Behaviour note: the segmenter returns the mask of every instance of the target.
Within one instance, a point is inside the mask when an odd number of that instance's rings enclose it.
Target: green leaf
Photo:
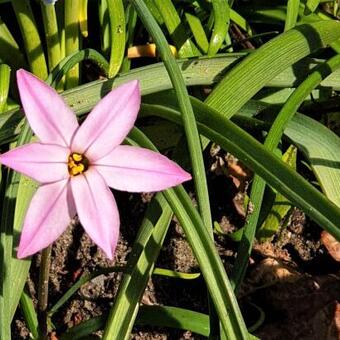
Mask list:
[[[107,5],[107,0],[99,0],[98,7],[99,16],[99,20],[101,32],[100,36],[101,42],[101,51],[105,56],[109,56],[110,42],[110,26],[108,10]]]
[[[38,319],[37,315],[35,311],[34,305],[32,300],[25,290],[24,290],[21,296],[20,301],[20,307],[24,317],[26,323],[32,335],[33,339],[38,339]]]
[[[336,55],[323,64],[317,67],[296,89],[290,96],[275,119],[265,139],[264,146],[268,151],[274,151],[279,143],[286,127],[303,101],[322,80],[324,78],[334,70],[340,68],[340,55]],[[252,246],[254,239],[257,226],[266,183],[265,182],[266,178],[262,179],[256,174],[253,180],[250,197],[250,201],[255,207],[252,213],[247,218],[246,224],[235,262],[234,270],[232,276],[237,289],[239,288],[245,273]]]
[[[15,69],[18,69],[22,67],[26,67],[26,62],[24,56],[20,50],[18,45],[11,33],[0,17],[0,41],[1,45],[0,54],[0,58],[7,64],[11,66]]]
[[[306,8],[311,12],[314,12],[318,7],[320,3],[320,0],[307,0],[306,4]]]
[[[42,79],[46,79],[47,75],[47,65],[37,27],[31,7],[30,2],[26,1],[18,0],[12,0],[11,2],[21,31],[26,53],[27,57],[30,67],[31,71],[37,76]]]
[[[209,197],[203,157],[201,146],[201,141],[199,136],[195,119],[184,80],[169,47],[165,37],[157,23],[142,0],[131,0],[140,18],[155,42],[158,50],[168,72],[173,86],[182,115],[183,125],[191,163],[196,196],[197,196],[198,208],[205,226],[210,232],[211,238],[213,238],[212,227],[212,222]],[[158,0],[155,0],[159,10],[163,15],[164,21],[168,20],[162,12],[165,8],[169,10],[168,17],[173,16],[174,21],[176,18],[175,11],[170,0],[162,1],[162,7]],[[246,333],[242,324],[242,320],[236,318],[235,322],[232,326],[236,328],[236,333],[240,332],[241,338]],[[226,323],[223,323],[224,331],[233,333],[235,329],[227,329]],[[180,22],[174,32],[180,32]],[[210,310],[214,313],[214,306],[209,303]],[[211,333],[215,332],[214,326]],[[214,314],[211,320],[215,319]]]
[[[224,41],[228,31],[230,22],[230,7],[227,0],[212,0],[213,13],[214,19],[214,25],[212,33],[209,44],[208,55],[211,56],[215,55],[221,47]]]
[[[95,278],[99,276],[115,272],[122,272],[126,269],[125,268],[117,266],[118,267],[100,269],[90,273],[82,275],[79,280],[70,287],[49,310],[48,313],[50,319],[53,315],[55,313],[74,295],[81,286]]]
[[[208,97],[206,103],[211,107],[223,113],[224,116],[228,118],[236,114],[239,109],[272,79],[284,70],[306,56],[315,51],[326,46],[340,38],[340,23],[335,21],[324,21],[310,24],[301,25],[290,30],[271,40],[249,55],[241,62],[231,69],[224,78],[214,89]]]
[[[114,304],[110,311],[104,335],[104,339],[129,339],[131,330],[138,312],[140,299],[152,274],[153,268],[171,220],[172,214],[171,210],[161,194],[157,194],[150,204],[146,213],[128,260],[127,267],[130,272],[123,276]]]
[[[145,95],[173,88],[172,87],[171,81],[163,63],[159,63],[132,70],[113,79],[95,81],[66,91],[61,94],[76,114],[83,114],[89,112],[101,98],[113,88],[133,79],[138,79],[140,83],[142,94]],[[207,58],[205,57],[192,60],[176,60],[177,64],[180,69],[187,86],[198,85],[210,85],[220,81],[228,69],[239,61],[248,54],[242,53],[235,54],[222,54],[217,57]],[[324,61],[310,59],[306,59],[299,61],[298,68],[290,66],[274,78],[268,81],[264,86],[273,87],[294,87],[294,84],[299,83],[304,80],[310,70]],[[20,129],[16,129],[16,125],[22,116],[18,109],[0,115],[0,144],[6,143],[8,140],[12,140]],[[321,82],[320,86],[326,88],[331,87],[335,90],[340,90],[340,71],[338,70]],[[258,102],[251,110],[257,110]],[[103,68],[107,67],[103,64]],[[157,78],[157,82],[153,81]]]
[[[61,49],[60,45],[58,27],[56,13],[54,4],[46,4],[41,1],[40,6],[41,4],[41,9],[44,27],[46,39],[47,49],[48,63],[48,67],[50,72],[61,60]]]
[[[200,275],[200,273],[183,273],[167,269],[159,268],[155,268],[153,272],[153,275],[158,275],[181,279],[190,280],[198,278]]]
[[[237,12],[231,8],[230,9],[230,20],[232,21],[245,31],[251,36],[253,35],[252,32],[251,28],[248,23],[246,19]]]
[[[63,77],[66,73],[70,71],[75,65],[85,60],[91,60],[107,74],[108,74],[109,70],[109,64],[105,58],[101,54],[95,50],[91,49],[82,49],[84,50],[77,51],[64,58],[63,60],[59,62],[49,75],[46,81],[51,87],[56,87],[58,83]]]
[[[273,204],[271,209],[268,215],[263,223],[256,232],[256,236],[259,241],[262,242],[270,238],[277,233],[280,227],[282,221],[287,215],[292,208],[291,203],[280,193],[276,192]],[[290,166],[296,171],[296,159],[297,151],[296,147],[291,145],[282,157],[283,161]]]
[[[10,81],[10,76],[11,70],[9,66],[5,64],[0,64],[0,114],[4,112],[6,110],[7,106],[7,102],[9,89]]]
[[[285,22],[285,26],[284,30],[286,31],[294,27],[296,24],[298,17],[299,14],[300,0],[288,0],[287,5],[287,14]]]
[[[8,171],[2,209],[2,215],[0,227],[0,316],[0,338],[3,340],[11,339],[11,321],[13,317],[15,309],[19,301],[20,295],[22,290],[13,289],[13,283],[15,287],[23,281],[25,282],[27,274],[23,265],[24,260],[17,260],[13,254],[14,236],[17,236],[16,232],[22,227],[22,211],[26,208],[28,201],[25,200],[28,198],[23,195],[16,201],[18,190],[23,185],[19,174],[12,171]],[[16,147],[22,145],[29,141],[32,135],[29,127],[26,123],[21,131]],[[28,196],[31,190],[27,190]],[[22,276],[25,275],[24,281]]]
[[[31,200],[39,185],[25,176],[20,176],[20,179],[17,194],[15,207],[14,224],[13,228],[14,238],[13,245],[19,245],[19,237],[27,210]],[[15,252],[15,250],[11,262],[11,271],[10,275],[11,285],[17,287],[11,291],[10,299],[8,303],[11,319],[13,318],[22,292],[27,278],[31,262],[30,259],[21,260],[17,259]]]
[[[171,0],[154,0],[154,4],[155,4],[158,10],[161,15],[167,29],[178,51],[178,55],[183,58],[187,57],[191,57],[200,55],[200,52],[194,44],[187,35],[184,27],[174,5]],[[151,22],[149,15],[148,22]],[[145,26],[147,24],[144,22]]]
[[[210,234],[210,230],[206,228],[198,212],[194,207],[190,198],[182,186],[178,186],[173,189],[169,189],[163,192],[169,204],[179,221],[186,235],[188,241],[193,250],[207,285],[211,297],[223,328],[228,337],[232,339],[248,339],[248,334],[242,316],[221,260],[218,254]],[[138,129],[134,128],[128,136],[143,147],[146,147],[155,150],[154,146]]]
[[[126,37],[126,28],[124,6],[122,0],[107,0],[107,3],[110,21],[111,43],[110,64],[108,73],[110,78],[115,77],[119,71],[122,65],[123,60],[125,51]]]
[[[192,97],[192,102],[198,123],[199,132],[233,154],[245,163],[249,168],[253,170],[275,189],[280,192],[295,205],[299,207],[322,227],[339,239],[340,239],[340,231],[337,220],[340,218],[340,209],[330,202],[328,199],[301,176],[282,162],[279,158],[266,150],[258,141],[227,118],[222,118],[220,113]],[[180,124],[179,112],[174,109],[165,107],[160,105],[152,105],[149,104],[142,106],[153,114]]]
[[[329,199],[337,205],[340,206],[340,189],[338,184],[340,180],[340,167],[339,169],[340,159],[339,151],[340,143],[340,139],[337,135],[320,123],[309,117],[302,115],[296,115],[292,121],[288,125],[285,131],[285,135],[302,151],[309,162],[313,171],[317,178],[322,190]],[[325,228],[325,224],[320,226]]]
[[[187,21],[189,25],[194,38],[196,42],[199,47],[204,53],[208,53],[209,43],[207,37],[201,22],[199,18],[189,13],[185,13],[185,16]]]
[[[167,70],[175,91],[177,101],[179,105],[184,128],[192,166],[192,170],[199,209],[204,222],[208,228],[212,228],[212,223],[209,198],[205,172],[204,162],[201,147],[201,143],[196,124],[196,122],[189,98],[187,89],[179,68],[173,56],[162,31],[142,0],[132,0],[131,2],[134,6],[140,18],[155,42],[158,50]],[[172,12],[172,5],[171,1],[166,0],[162,9],[166,9]]]
[[[139,325],[147,325],[163,327],[167,327],[185,330],[189,330],[193,332],[207,337],[210,331],[209,328],[209,316],[205,314],[200,313],[181,308],[166,306],[142,306],[138,315],[136,322]]]
[[[73,53],[78,51],[80,47],[79,21],[80,5],[80,0],[64,0],[64,16],[65,38],[65,55],[68,56]],[[66,88],[72,88],[78,85],[79,81],[79,66],[75,65],[68,73],[66,77]]]
[[[136,321],[136,325],[143,325],[164,327],[168,327],[178,329],[189,330],[193,332],[207,337],[209,334],[209,319],[208,315],[185,309],[167,306],[155,306],[141,306]],[[103,328],[107,316],[95,317],[69,329],[65,334],[61,336],[60,340],[72,340],[83,339],[90,334]]]

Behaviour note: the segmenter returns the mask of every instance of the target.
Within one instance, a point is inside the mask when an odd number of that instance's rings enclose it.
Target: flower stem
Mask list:
[[[50,264],[51,246],[50,246],[41,251],[41,260],[39,277],[38,296],[38,317],[39,323],[40,339],[46,340],[48,334],[47,319],[48,295],[49,274],[50,270]]]

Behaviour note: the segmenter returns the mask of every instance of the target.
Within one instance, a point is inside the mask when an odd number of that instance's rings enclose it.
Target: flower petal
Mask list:
[[[143,148],[121,145],[115,148],[111,153],[95,162],[94,166],[103,177],[108,185],[115,189],[134,192],[160,191],[170,187],[175,186],[183,182],[191,179],[191,175],[185,171],[177,164],[161,154]]]
[[[25,218],[23,229],[17,254],[18,258],[23,258],[31,255],[46,247],[56,240],[64,231],[76,213],[68,179],[57,182],[40,186],[33,198],[31,202]]]
[[[69,176],[67,165],[67,161],[70,150],[62,146],[56,145],[37,143],[27,144],[9,151],[4,154],[0,155],[0,163],[1,163],[41,183],[49,183],[68,178]]]
[[[141,99],[140,94],[139,84],[136,80],[125,84],[113,90],[102,99],[95,107],[82,124],[76,133],[72,142],[72,151],[86,154],[87,158],[91,161],[98,159],[109,153],[113,148],[121,143],[132,128],[137,117],[140,106]]]
[[[106,254],[108,258],[112,259],[118,241],[120,221],[117,206],[113,195],[98,172],[95,169],[91,168],[83,174],[71,178],[71,186],[79,218],[81,223],[88,234],[91,238]]]
[[[21,68],[17,73],[17,81],[21,100],[26,116],[33,131],[43,143],[57,144],[69,146],[75,131],[78,127],[78,123],[75,115],[55,90],[39,79]]]

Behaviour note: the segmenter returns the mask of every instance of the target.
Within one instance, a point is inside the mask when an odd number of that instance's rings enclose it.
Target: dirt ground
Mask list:
[[[321,229],[313,223],[298,209],[294,209],[288,226],[284,229],[270,242],[254,245],[246,277],[238,296],[248,326],[254,328],[253,334],[264,340],[301,339],[317,340],[324,339],[340,339],[340,305],[337,301],[340,297],[340,265],[330,256],[320,240]],[[114,262],[107,260],[87,236],[76,220],[53,246],[52,255],[49,301],[51,305],[84,273],[91,272],[95,269],[125,264],[139,225],[151,196],[114,192],[119,206],[122,221],[121,235]],[[120,272],[107,275],[102,275],[84,285],[53,318],[54,323],[61,332],[90,318],[100,315],[108,310],[117,290],[121,277]],[[154,275],[149,282],[141,303],[148,305],[158,304],[181,307],[205,313],[208,311],[205,286],[202,277],[194,280],[182,280]],[[232,232],[243,226],[244,218],[240,203],[245,188],[237,180],[238,190],[235,186],[235,177],[224,171],[219,171],[214,158],[210,163],[209,188],[211,192],[213,218],[225,233]],[[181,228],[174,219],[171,225],[156,266],[187,273],[199,272],[199,268]],[[177,339],[203,339],[203,337],[187,331],[139,326],[134,328],[132,338],[140,340]],[[217,248],[228,272],[230,272],[236,255],[237,245],[228,236],[216,234],[215,239]],[[28,287],[36,302],[39,263],[39,254],[33,258]],[[29,334],[20,312],[17,312],[13,328],[13,339],[29,339]],[[51,339],[58,340],[58,334],[52,334]],[[100,331],[91,338],[100,338]]]

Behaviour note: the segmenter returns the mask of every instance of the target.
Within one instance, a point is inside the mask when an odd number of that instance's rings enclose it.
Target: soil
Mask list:
[[[340,296],[340,265],[330,256],[320,240],[321,229],[313,223],[299,209],[294,209],[287,227],[283,229],[270,241],[263,243],[255,243],[244,282],[238,294],[240,304],[248,325],[255,328],[253,334],[264,340],[285,339],[335,339],[340,339],[340,305],[337,301]],[[52,306],[71,285],[75,283],[82,274],[91,272],[96,269],[120,265],[125,265],[143,215],[152,195],[144,195],[113,192],[118,202],[121,218],[121,234],[114,261],[109,261],[84,232],[78,221],[74,220],[68,229],[53,246],[49,290],[49,302]],[[215,243],[226,269],[230,273],[237,252],[237,244],[227,235],[243,226],[245,214],[241,206],[251,175],[245,168],[242,176],[235,179],[236,163],[219,150],[209,156],[209,185],[213,217],[225,234],[215,234]],[[60,333],[71,327],[108,311],[118,289],[122,273],[115,272],[107,275],[102,275],[83,285],[67,304],[58,311],[53,319],[54,324]],[[186,308],[204,313],[208,312],[206,290],[202,276],[194,280],[183,280],[154,275],[150,280],[141,301],[145,305],[161,304]],[[181,228],[174,218],[158,259],[157,266],[187,273],[199,273],[199,267]],[[188,331],[142,326],[133,328],[132,339],[140,340],[149,339],[205,339]],[[28,282],[29,291],[35,303],[39,269],[40,255],[35,255],[33,259]],[[13,325],[13,339],[29,339],[29,332],[18,310]],[[100,331],[93,335],[92,339],[100,339]],[[50,338],[56,340],[59,334],[53,333]]]

